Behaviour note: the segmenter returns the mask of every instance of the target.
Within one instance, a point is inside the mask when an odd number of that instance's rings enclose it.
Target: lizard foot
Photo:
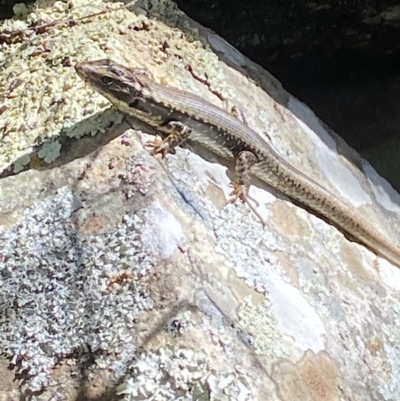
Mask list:
[[[144,146],[145,148],[149,148],[150,152],[150,154],[154,156],[154,155],[161,154],[162,158],[165,158],[166,155],[169,151],[170,145],[169,147],[169,142],[166,140],[161,140],[160,138],[156,138],[156,139],[149,141],[146,142]]]
[[[256,207],[260,206],[258,201],[257,201],[248,194],[248,189],[243,184],[239,184],[236,182],[231,182],[231,184],[229,184],[233,187],[233,191],[229,194],[233,196],[229,201],[229,203],[234,203],[239,199],[244,203],[249,203],[249,199],[250,200],[255,203]]]
[[[247,204],[251,210],[258,218],[263,226],[265,226],[265,222],[255,208],[249,201],[250,199],[257,207],[259,206],[259,202],[258,202],[248,194],[248,190],[245,185],[241,184],[239,184],[236,182],[231,182],[231,184],[229,184],[233,187],[233,191],[229,194],[234,197],[232,197],[228,202],[229,203],[235,203],[239,198],[243,203],[247,203]]]

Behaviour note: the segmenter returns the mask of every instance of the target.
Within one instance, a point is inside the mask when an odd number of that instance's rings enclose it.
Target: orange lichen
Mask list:
[[[300,399],[304,401],[334,401],[338,400],[338,393],[337,389],[340,382],[339,372],[335,364],[331,358],[327,353],[323,352],[316,354],[309,350],[297,364],[286,359],[282,359],[273,366],[273,379],[277,386],[280,397],[286,401],[292,401]]]

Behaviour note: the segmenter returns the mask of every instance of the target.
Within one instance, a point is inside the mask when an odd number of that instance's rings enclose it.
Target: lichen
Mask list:
[[[121,115],[114,112],[101,115],[101,121],[97,118],[91,118],[104,111],[111,106],[108,101],[89,87],[78,77],[73,68],[76,63],[84,59],[112,58],[116,61],[134,67],[149,65],[149,59],[155,68],[165,61],[165,54],[158,51],[159,45],[165,41],[166,30],[169,30],[169,42],[171,46],[181,45],[180,34],[176,31],[157,25],[148,16],[148,11],[138,9],[134,12],[121,8],[125,4],[116,2],[105,3],[100,0],[95,0],[89,3],[81,0],[66,3],[57,1],[53,3],[43,0],[38,0],[35,4],[14,7],[18,14],[12,19],[4,21],[0,27],[0,31],[6,30],[11,33],[22,29],[21,38],[5,44],[2,48],[1,56],[0,92],[5,93],[0,116],[0,129],[3,133],[3,145],[0,150],[0,171],[8,167],[13,162],[35,146],[56,140],[64,130],[70,136],[80,136],[102,131],[111,123],[121,122]],[[189,59],[199,67],[204,66],[212,70],[208,75],[216,87],[220,86],[222,70],[218,66],[218,59],[211,51],[199,57],[199,51],[203,45],[194,41],[186,46]],[[162,11],[168,9],[169,18],[179,24],[177,8],[171,1],[151,5],[152,12],[165,16]],[[147,32],[134,31],[133,27],[140,27],[142,23],[153,27],[150,36]],[[31,27],[51,24],[37,32]],[[78,20],[103,11],[102,14],[82,20]],[[172,61],[166,65],[166,70],[174,68]],[[53,160],[56,155],[53,151],[52,157],[48,157],[43,161]],[[75,19],[75,23],[59,23]],[[176,51],[183,51],[179,46]],[[160,61],[155,59],[161,55]],[[169,75],[164,73],[155,75]]]
[[[177,316],[174,317],[170,319],[167,323],[166,329],[167,333],[174,337],[180,336],[180,335],[184,334],[187,329],[191,323],[191,312],[189,311],[184,311],[186,312],[181,313]]]
[[[254,400],[245,376],[227,368],[225,372],[216,373],[212,366],[212,362],[204,351],[181,348],[176,349],[168,348],[161,348],[157,351],[144,353],[130,366],[131,372],[117,389],[117,393],[124,396],[124,401],[134,401],[138,400],[149,401],[161,400],[188,401],[194,400],[215,401],[250,401]]]
[[[53,141],[55,142],[46,143],[42,146],[41,150],[38,152],[38,156],[43,159],[46,163],[50,163],[57,159],[59,157],[60,153],[61,145],[58,141]]]
[[[278,328],[276,320],[272,314],[270,302],[266,301],[262,304],[257,306],[254,306],[249,295],[242,302],[238,311],[238,315],[239,319],[237,323],[237,329],[244,330],[250,334],[252,339],[252,344],[257,354],[277,357],[286,356],[288,352]]]
[[[54,197],[49,197],[25,212],[23,219],[10,229],[0,231],[0,240],[2,247],[0,270],[1,289],[0,302],[3,313],[2,328],[0,335],[0,347],[16,367],[17,372],[28,374],[27,388],[35,392],[51,384],[51,370],[64,356],[81,355],[80,363],[91,356],[83,351],[90,348],[92,357],[98,355],[112,355],[115,351],[122,355],[131,342],[131,331],[140,310],[151,308],[154,304],[141,286],[141,278],[149,272],[155,259],[150,249],[144,250],[140,237],[144,223],[139,214],[124,217],[123,222],[112,231],[102,235],[79,234],[71,220],[71,215],[79,205],[79,201],[69,189],[65,187],[60,189]],[[115,289],[109,285],[113,277],[122,271],[131,272],[132,279]]]
[[[33,146],[59,136],[63,130],[76,126],[78,122],[91,116],[110,105],[103,97],[84,86],[71,67],[83,57],[94,58],[106,57],[106,53],[102,50],[108,39],[99,33],[105,30],[116,33],[118,27],[111,12],[104,15],[100,25],[100,17],[87,24],[78,24],[73,27],[60,26],[51,28],[37,36],[32,31],[26,30],[25,34],[31,37],[32,44],[28,47],[19,42],[4,46],[2,50],[7,61],[1,72],[0,91],[6,93],[3,104],[4,110],[0,118],[0,129],[4,134],[4,145],[0,152],[0,169],[3,169]],[[28,28],[29,24],[41,24],[59,19],[79,18],[102,9],[103,3],[98,0],[90,4],[70,3],[73,7],[65,7],[62,2],[57,2],[52,5],[47,2],[39,2],[28,6],[24,19],[4,21],[2,27],[12,31]],[[53,150],[51,157],[46,152],[45,162],[50,162],[57,156]],[[122,7],[121,3],[109,3],[110,8]],[[96,128],[94,120],[93,126],[85,128],[92,133]],[[94,33],[89,38],[89,31]],[[130,18],[135,18],[133,13]]]

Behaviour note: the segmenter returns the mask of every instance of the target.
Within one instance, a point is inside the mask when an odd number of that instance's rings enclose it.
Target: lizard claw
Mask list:
[[[237,182],[231,182],[229,185],[233,187],[233,191],[229,195],[233,196],[229,201],[229,203],[234,203],[239,199],[244,203],[245,203],[249,204],[249,200],[250,200],[255,203],[256,207],[260,206],[258,201],[257,201],[249,195],[246,186],[242,184],[238,184]]]
[[[169,150],[169,143],[166,141],[156,138],[156,139],[149,141],[146,142],[144,146],[150,149],[150,154],[154,156],[154,155],[161,154],[162,158],[166,158],[165,157]]]
[[[233,187],[233,191],[229,194],[233,197],[226,203],[234,203],[239,199],[244,203],[246,203],[253,212],[259,219],[262,225],[265,226],[265,223],[263,219],[252,204],[248,201],[250,200],[254,202],[257,208],[260,204],[248,194],[248,189],[245,185],[237,183],[238,182],[231,182],[229,185]]]
[[[232,182],[231,181],[230,186],[233,187],[233,191],[229,195],[233,197],[229,200],[229,203],[234,203],[239,199],[244,203],[248,202],[247,201],[246,190],[244,186],[245,185],[239,184],[236,182]]]

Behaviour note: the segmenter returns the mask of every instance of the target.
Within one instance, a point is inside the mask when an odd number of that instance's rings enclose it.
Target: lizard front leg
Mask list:
[[[188,139],[192,131],[192,129],[182,123],[178,121],[170,121],[165,126],[166,130],[169,134],[166,138],[162,140],[158,138],[155,139],[146,143],[145,146],[151,149],[151,155],[161,154],[163,159],[167,153],[175,153],[175,148],[181,144],[187,139]]]
[[[233,190],[230,195],[234,196],[228,202],[233,203],[239,199],[243,202],[248,204],[253,213],[258,217],[263,225],[265,225],[265,223],[261,217],[249,200],[253,201],[257,207],[259,203],[249,195],[249,190],[251,179],[251,167],[257,162],[257,158],[252,152],[248,151],[243,151],[238,154],[236,160],[236,164],[235,169],[236,175],[235,180],[231,183]]]
[[[236,202],[239,198],[243,202],[248,202],[249,199],[253,200],[258,206],[258,202],[252,199],[249,195],[249,190],[251,179],[251,174],[250,170],[253,165],[257,162],[257,158],[252,152],[248,151],[243,151],[238,154],[236,159],[236,163],[235,170],[236,174],[235,181],[232,182],[233,190],[231,194],[229,194],[234,196],[230,201],[232,203]]]

